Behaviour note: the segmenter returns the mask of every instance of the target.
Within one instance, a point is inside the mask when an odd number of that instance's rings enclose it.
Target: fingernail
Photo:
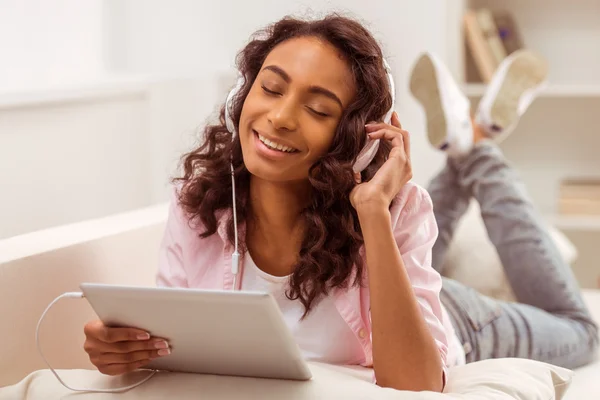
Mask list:
[[[157,341],[154,345],[156,349],[167,349],[169,347],[167,342],[165,341]]]
[[[170,354],[171,353],[170,349],[162,349],[158,351],[158,355],[161,356],[165,356]]]
[[[140,333],[142,334],[138,334],[137,337],[138,340],[146,340],[150,338],[150,335],[147,333]]]

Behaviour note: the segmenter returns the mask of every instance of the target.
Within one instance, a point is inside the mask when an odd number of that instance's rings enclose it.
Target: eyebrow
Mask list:
[[[309,86],[309,93],[319,94],[327,97],[333,100],[339,104],[340,108],[344,109],[343,105],[341,101],[338,96],[331,91],[325,88],[318,86]],[[270,65],[263,68],[263,70],[269,70],[279,75],[285,82],[289,84],[292,80],[290,76],[281,68],[275,65]]]

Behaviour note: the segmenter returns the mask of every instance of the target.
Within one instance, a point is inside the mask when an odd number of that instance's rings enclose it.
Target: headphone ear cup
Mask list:
[[[372,141],[368,141],[358,155],[356,160],[353,166],[353,170],[355,173],[359,173],[365,170],[374,158],[377,153],[379,146],[380,141],[381,140],[377,139]]]
[[[396,98],[395,91],[395,83],[391,72],[391,68],[385,59],[383,61],[384,67],[386,71],[388,82],[392,103],[390,108],[384,116],[383,121],[388,124],[391,124],[392,115],[395,109],[395,102]]]
[[[225,116],[226,126],[229,132],[231,132],[234,136],[237,134],[232,116],[233,101],[245,82],[244,77],[240,75],[237,81],[235,86],[229,93],[226,100],[225,109]]]
[[[372,161],[376,155],[379,148],[380,139],[372,141],[368,141],[364,148],[360,152],[353,167],[353,172],[358,173],[364,171]],[[387,75],[389,89],[391,95],[392,103],[390,108],[383,117],[383,121],[388,124],[391,124],[391,120],[395,107],[395,85],[390,66],[384,58],[383,60],[383,64]]]

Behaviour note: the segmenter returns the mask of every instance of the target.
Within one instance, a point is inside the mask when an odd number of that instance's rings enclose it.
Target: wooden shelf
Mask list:
[[[572,216],[558,215],[554,215],[548,216],[547,219],[552,225],[561,230],[574,231],[581,231],[596,232],[600,233],[600,216],[576,215]]]
[[[550,84],[540,92],[538,96],[542,97],[555,98],[600,98],[600,84],[593,84],[589,85],[579,84]],[[483,96],[487,86],[486,84],[472,83],[463,85],[463,90],[467,96],[467,97],[476,98]]]

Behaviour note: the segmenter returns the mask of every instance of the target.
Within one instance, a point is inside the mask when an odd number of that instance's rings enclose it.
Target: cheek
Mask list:
[[[253,92],[252,89],[244,101],[240,117],[240,128],[242,128],[246,121],[250,118],[251,118],[252,114],[255,113],[256,103],[253,98]]]
[[[251,120],[256,119],[257,109],[257,102],[253,98],[252,90],[247,97],[243,105],[239,123],[239,131],[240,139],[243,149],[250,142],[251,134],[248,129]]]
[[[315,159],[320,157],[328,151],[332,144],[335,134],[336,126],[329,127],[325,127],[321,125],[312,129],[307,129],[308,132],[306,138],[307,142],[309,146],[311,159]]]

